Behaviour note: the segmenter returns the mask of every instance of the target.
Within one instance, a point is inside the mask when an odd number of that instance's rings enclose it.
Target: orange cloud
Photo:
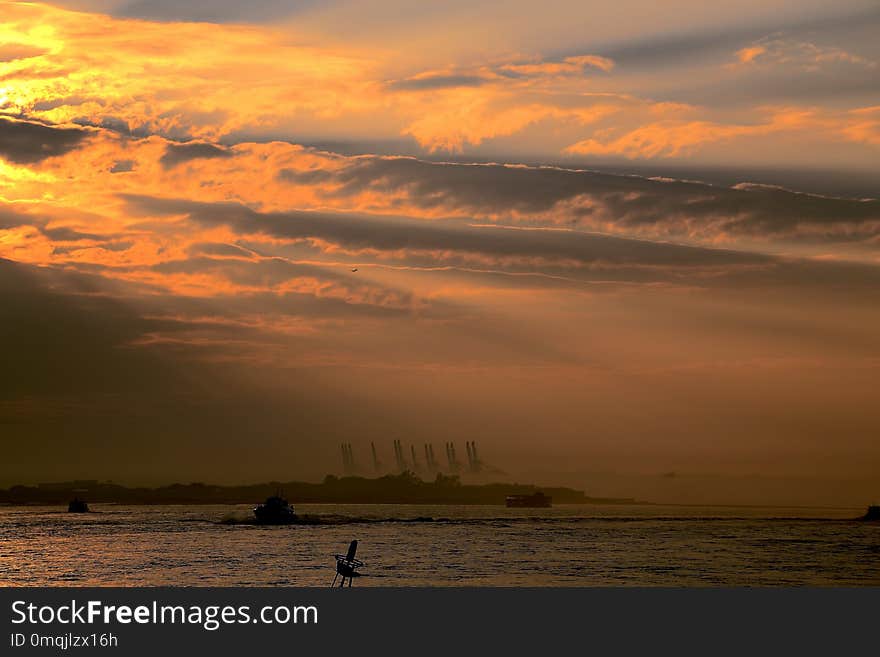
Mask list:
[[[520,105],[489,96],[481,91],[460,91],[444,98],[441,106],[406,127],[403,133],[412,135],[422,146],[431,152],[443,151],[460,152],[468,145],[477,145],[488,139],[514,134],[535,123],[546,120],[584,125],[593,123],[618,112],[620,108],[604,103],[586,107],[562,108],[557,106],[537,103]]]
[[[6,221],[0,211],[0,256],[45,265],[103,268],[108,275],[157,286],[163,273],[135,271],[194,258],[230,264],[280,252],[295,262],[346,268],[348,262],[443,264],[487,269],[570,270],[585,266],[570,254],[486,252],[457,240],[446,249],[436,242],[389,242],[378,239],[339,240],[336,231],[275,232],[263,230],[262,217],[230,224],[221,218],[253,211],[274,223],[283,221],[272,214],[305,211],[320,213],[306,221],[337,223],[345,212],[371,226],[394,216],[430,224],[449,220],[537,228],[566,227],[644,239],[678,239],[697,244],[737,245],[748,235],[751,248],[793,234],[819,242],[814,251],[829,252],[821,241],[838,236],[862,249],[876,231],[869,220],[878,220],[873,205],[831,210],[814,218],[797,212],[797,225],[776,216],[774,232],[769,232],[764,219],[756,220],[757,234],[742,221],[761,211],[761,198],[773,196],[773,190],[729,199],[712,188],[694,188],[678,199],[648,182],[602,181],[584,172],[532,167],[432,164],[411,158],[364,156],[348,157],[282,142],[250,143],[222,146],[200,143],[181,144],[156,136],[133,140],[110,130],[91,128],[77,148],[27,164],[4,162],[0,168],[0,208],[12,212]],[[833,131],[845,125],[852,139],[876,139],[877,108],[866,108],[850,115],[844,125],[819,112],[779,109],[760,124],[733,126],[695,120],[664,119],[598,144],[605,152],[644,157],[681,153],[713,142],[805,129]],[[167,280],[174,290],[206,290],[212,276],[182,272]],[[130,198],[172,199],[173,212],[131,207]],[[206,205],[217,222],[193,221],[190,208],[175,199]],[[645,116],[663,115],[663,108],[651,106]],[[669,180],[669,193],[681,194],[677,181]],[[260,287],[239,286],[241,293]],[[671,106],[669,112],[692,111]]]
[[[759,45],[743,48],[736,52],[736,56],[739,62],[743,64],[748,64],[754,62],[756,58],[766,53],[766,47]]]
[[[841,132],[844,137],[851,141],[869,144],[875,146],[880,146],[880,106],[861,108],[853,111],[849,113],[850,120],[846,125],[841,128]]]
[[[663,158],[691,156],[707,145],[743,138],[769,136],[783,133],[809,134],[811,138],[822,136],[828,139],[853,141],[876,145],[878,126],[874,108],[865,108],[841,112],[822,111],[817,109],[792,107],[764,111],[763,120],[748,124],[730,124],[704,120],[683,120],[669,119],[647,123],[629,130],[611,128],[598,132],[594,137],[580,141],[566,148],[566,152],[581,155],[610,155],[631,158]]]
[[[525,63],[510,63],[499,66],[499,70],[529,76],[555,76],[582,73],[584,69],[592,67],[609,73],[615,66],[613,59],[595,55],[568,56],[559,61],[540,61]]]
[[[389,80],[388,70],[406,69],[391,43],[386,50],[324,45],[293,27],[223,25],[202,23],[161,23],[64,10],[49,5],[0,1],[0,114],[55,124],[101,126],[129,136],[200,140],[210,144],[249,140],[248,135],[372,141],[410,137],[425,151],[458,153],[494,141],[522,142],[542,153],[556,155],[568,144],[565,154],[659,158],[694,156],[707,144],[786,133],[814,136],[816,128],[830,144],[845,142],[875,146],[873,120],[858,113],[812,107],[791,109],[792,114],[812,113],[818,120],[790,123],[778,112],[745,108],[728,111],[693,106],[673,100],[658,102],[628,94],[626,79],[612,59],[591,53],[556,58],[515,54],[487,56],[486,60],[418,71]],[[802,67],[844,63],[866,67],[874,63],[848,51],[769,37],[737,51],[737,66],[790,62]],[[147,158],[126,178],[141,180],[145,166],[157,167],[154,158]],[[103,163],[121,175],[132,159],[121,155],[115,162]],[[228,193],[228,183],[214,180],[197,184],[216,184]],[[11,173],[7,172],[6,190],[13,196]]]
[[[821,46],[808,42],[776,37],[768,37],[743,48],[734,53],[737,61],[729,67],[765,65],[781,65],[792,66],[807,71],[815,71],[824,65],[840,63],[872,68],[876,67],[876,62],[838,47]]]
[[[326,118],[357,111],[377,102],[370,80],[375,63],[364,54],[331,50],[301,43],[288,32],[266,28],[194,23],[164,24],[74,12],[39,4],[3,2],[0,40],[41,51],[37,56],[0,63],[0,111],[9,114],[25,113],[58,124],[76,120],[111,121],[130,130],[169,135],[215,138],[245,126],[273,126],[283,117],[309,116]]]
[[[3,2],[0,42],[8,42],[29,57],[0,61],[0,113],[36,118],[56,124],[84,123],[114,128],[126,134],[217,140],[236,131],[302,130],[303,125],[315,131],[375,128],[415,137],[427,150],[455,150],[501,135],[510,135],[542,119],[586,121],[599,110],[562,107],[549,95],[539,101],[527,101],[519,95],[531,86],[552,84],[590,69],[606,72],[613,68],[612,60],[594,55],[570,56],[557,61],[518,58],[466,71],[430,71],[415,75],[399,88],[391,88],[381,80],[381,67],[390,59],[388,53],[351,51],[312,45],[306,36],[270,28],[194,23],[156,23],[68,11],[46,5]],[[412,94],[412,87],[461,78],[491,81],[487,87],[441,89],[437,94]]]

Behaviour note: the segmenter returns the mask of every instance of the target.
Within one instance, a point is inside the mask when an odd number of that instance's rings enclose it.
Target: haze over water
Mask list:
[[[0,585],[328,586],[334,576],[332,554],[345,551],[351,538],[360,540],[358,556],[367,563],[356,586],[677,586],[880,585],[880,525],[851,520],[864,510],[842,509],[560,505],[550,509],[508,509],[498,506],[300,505],[298,513],[323,515],[329,524],[308,526],[262,526],[221,524],[224,517],[248,518],[250,507],[202,506],[136,506],[92,505],[97,514],[67,514],[55,507],[0,507]]]

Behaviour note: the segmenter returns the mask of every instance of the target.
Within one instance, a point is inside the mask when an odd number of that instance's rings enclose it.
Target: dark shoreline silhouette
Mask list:
[[[236,486],[223,486],[200,483],[178,484],[153,488],[124,486],[107,482],[77,481],[29,486],[19,485],[0,490],[0,504],[65,504],[75,492],[87,493],[90,503],[145,504],[247,504],[266,499],[282,489],[286,497],[298,504],[304,503],[443,504],[493,504],[504,505],[506,497],[513,495],[531,495],[540,488],[529,484],[492,483],[475,485],[462,483],[457,476],[438,475],[434,481],[425,482],[410,472],[371,479],[353,476],[341,477],[329,475],[320,483],[298,482],[273,482]],[[539,487],[559,503],[632,504],[636,499],[588,497],[583,491],[561,487]]]

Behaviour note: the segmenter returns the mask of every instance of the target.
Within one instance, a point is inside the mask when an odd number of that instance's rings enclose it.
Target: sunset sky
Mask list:
[[[689,501],[860,504],[880,495],[880,44],[880,8],[874,0],[604,2],[451,0],[444,2],[90,0],[47,4],[0,1],[0,441],[0,485],[77,478],[149,483],[317,478],[340,469],[337,444],[350,441],[363,465],[372,440],[390,452],[390,444],[476,440],[485,459],[518,480],[575,485],[593,493]]]

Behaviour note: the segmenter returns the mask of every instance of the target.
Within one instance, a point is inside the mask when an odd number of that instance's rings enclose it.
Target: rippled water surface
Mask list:
[[[832,510],[560,505],[551,509],[508,509],[496,506],[300,505],[296,511],[321,517],[326,524],[272,527],[224,523],[224,519],[249,517],[248,507],[92,505],[95,513],[79,515],[48,507],[0,507],[0,585],[328,585],[333,578],[332,553],[344,552],[351,538],[360,540],[359,555],[367,564],[357,586],[442,585],[468,586],[547,585],[880,585],[880,524],[851,521],[858,510]]]

